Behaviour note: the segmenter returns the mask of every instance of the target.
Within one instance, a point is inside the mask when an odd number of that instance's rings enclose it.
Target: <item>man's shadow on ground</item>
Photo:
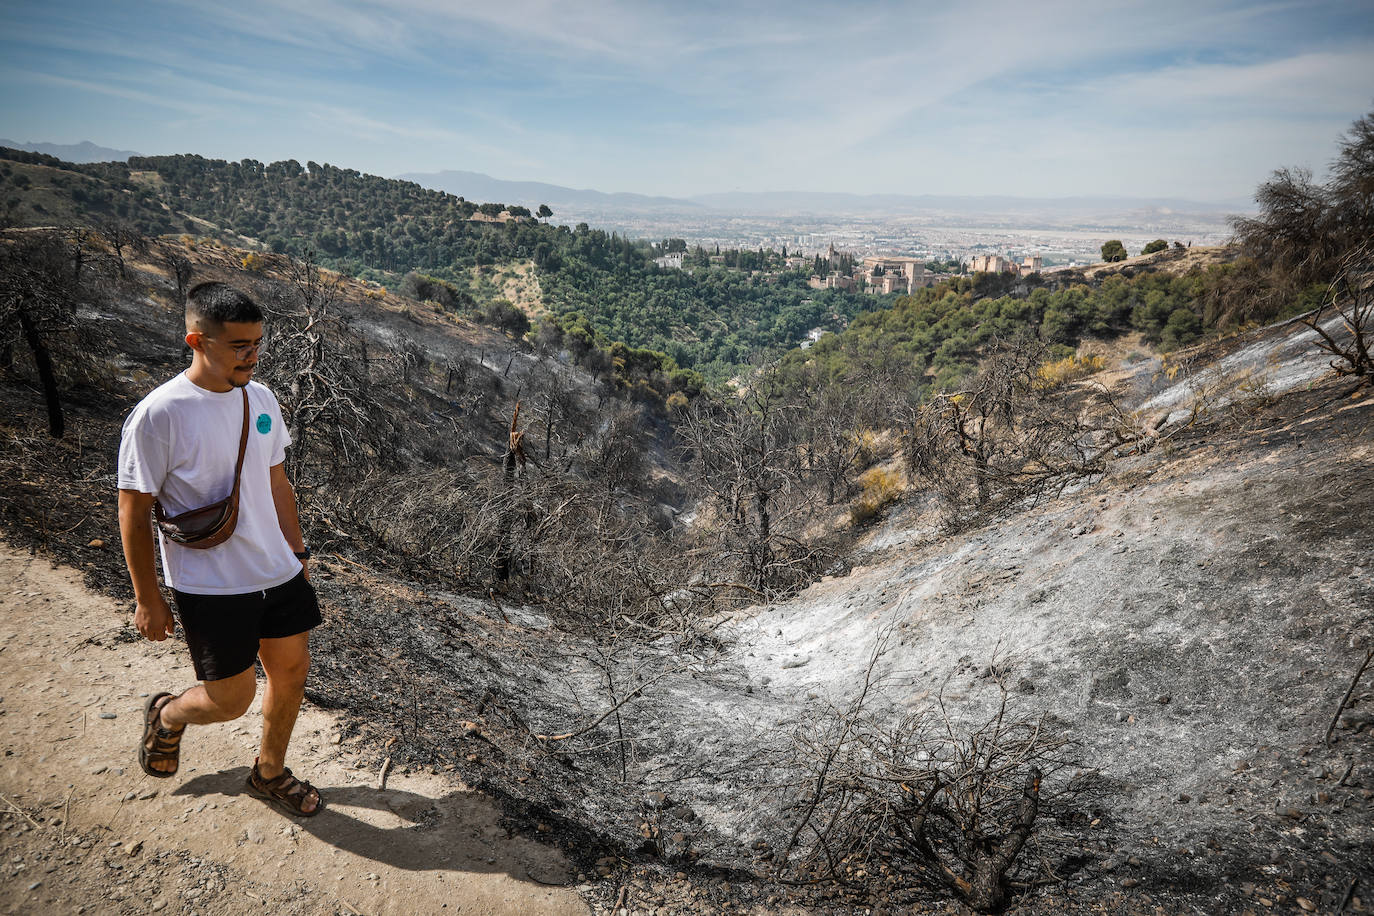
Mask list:
[[[487,840],[471,834],[491,823],[471,816],[466,804],[472,797],[471,792],[454,792],[437,799],[407,791],[356,786],[319,787],[325,807],[313,817],[294,817],[249,792],[246,784],[249,768],[243,766],[193,777],[171,794],[191,796],[244,796],[269,808],[286,822],[341,850],[403,870],[441,870],[471,872],[505,872],[513,878],[550,886],[568,886],[575,876],[569,866],[550,863],[530,863],[504,850],[491,848]],[[344,809],[352,807],[390,812],[411,823],[382,828],[350,815]]]

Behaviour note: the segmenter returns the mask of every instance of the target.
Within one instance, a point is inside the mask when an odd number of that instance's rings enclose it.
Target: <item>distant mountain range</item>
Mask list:
[[[87,140],[76,144],[65,144],[21,142],[0,138],[0,146],[53,156],[67,162],[80,163],[124,161],[133,156],[142,155],[138,152],[127,150],[118,150],[99,146]]]
[[[551,208],[602,209],[636,212],[677,212],[685,209],[702,210],[702,206],[685,199],[653,196],[622,192],[611,193],[588,189],[574,189],[540,182],[500,180],[480,173],[455,170],[446,170],[435,173],[410,173],[394,176],[401,180],[412,181],[424,187],[453,194],[475,202],[500,202],[536,208],[540,204],[548,204]]]
[[[536,207],[543,202],[555,209],[632,212],[650,214],[714,212],[776,216],[799,215],[899,215],[904,213],[942,211],[996,214],[1060,214],[1145,211],[1211,214],[1252,210],[1252,203],[1240,201],[1203,201],[1117,197],[1031,198],[1027,197],[877,194],[868,195],[836,192],[724,192],[679,198],[578,189],[537,182],[507,181],[476,172],[449,170],[433,173],[408,173],[395,177],[476,201],[492,201]]]
[[[471,171],[447,170],[429,173],[406,173],[395,177],[478,202],[500,202],[536,208],[545,203],[555,210],[591,215],[700,216],[719,214],[770,216],[873,216],[884,217],[947,212],[965,215],[1052,216],[1061,217],[1135,213],[1221,214],[1252,211],[1252,201],[1198,201],[1168,198],[1093,197],[1037,198],[1030,197],[879,194],[790,191],[709,193],[682,198],[572,188],[541,182],[504,180]],[[140,153],[103,147],[86,140],[75,144],[21,142],[0,138],[0,146],[42,153],[75,163],[123,161]]]

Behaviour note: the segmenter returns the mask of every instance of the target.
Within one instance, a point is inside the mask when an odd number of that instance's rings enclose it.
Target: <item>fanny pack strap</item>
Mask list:
[[[189,547],[202,549],[215,546],[231,536],[237,520],[242,469],[249,433],[250,404],[246,386],[242,388],[243,414],[241,434],[231,493],[222,500],[210,506],[190,510],[173,517],[168,517],[159,499],[155,499],[153,506],[155,519],[165,534],[178,544]],[[217,513],[207,517],[207,513]]]
[[[249,432],[249,417],[250,411],[247,384],[241,388],[243,403],[243,415],[241,436],[235,470],[232,494],[236,500],[240,484],[241,472],[245,456]]]

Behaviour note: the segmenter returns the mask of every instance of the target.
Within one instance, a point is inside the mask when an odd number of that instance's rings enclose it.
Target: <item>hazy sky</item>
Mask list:
[[[966,194],[1175,196],[1206,200],[1243,200],[1278,165],[1324,168],[1348,123],[1374,108],[1374,0],[1263,3],[1178,0],[1008,3],[782,3],[385,0],[98,2],[5,0],[0,5],[0,136],[23,142],[93,142],[150,154],[189,152],[230,159],[322,161],[384,175],[450,168],[601,190],[676,195],[729,190],[796,190]]]

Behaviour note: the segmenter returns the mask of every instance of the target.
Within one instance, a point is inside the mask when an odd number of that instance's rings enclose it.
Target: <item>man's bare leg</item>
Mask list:
[[[304,696],[304,688],[310,664],[308,632],[287,637],[260,640],[259,656],[266,675],[263,703],[263,737],[258,762],[258,772],[266,780],[274,779],[283,771],[287,749]],[[311,812],[319,803],[318,793],[311,792],[301,803],[302,811]]]
[[[250,667],[244,671],[230,677],[201,683],[178,696],[159,704],[159,718],[163,728],[176,731],[190,724],[208,724],[233,720],[243,715],[251,704],[256,690],[255,670]],[[151,760],[149,766],[162,772],[170,772],[178,766],[175,760]]]

